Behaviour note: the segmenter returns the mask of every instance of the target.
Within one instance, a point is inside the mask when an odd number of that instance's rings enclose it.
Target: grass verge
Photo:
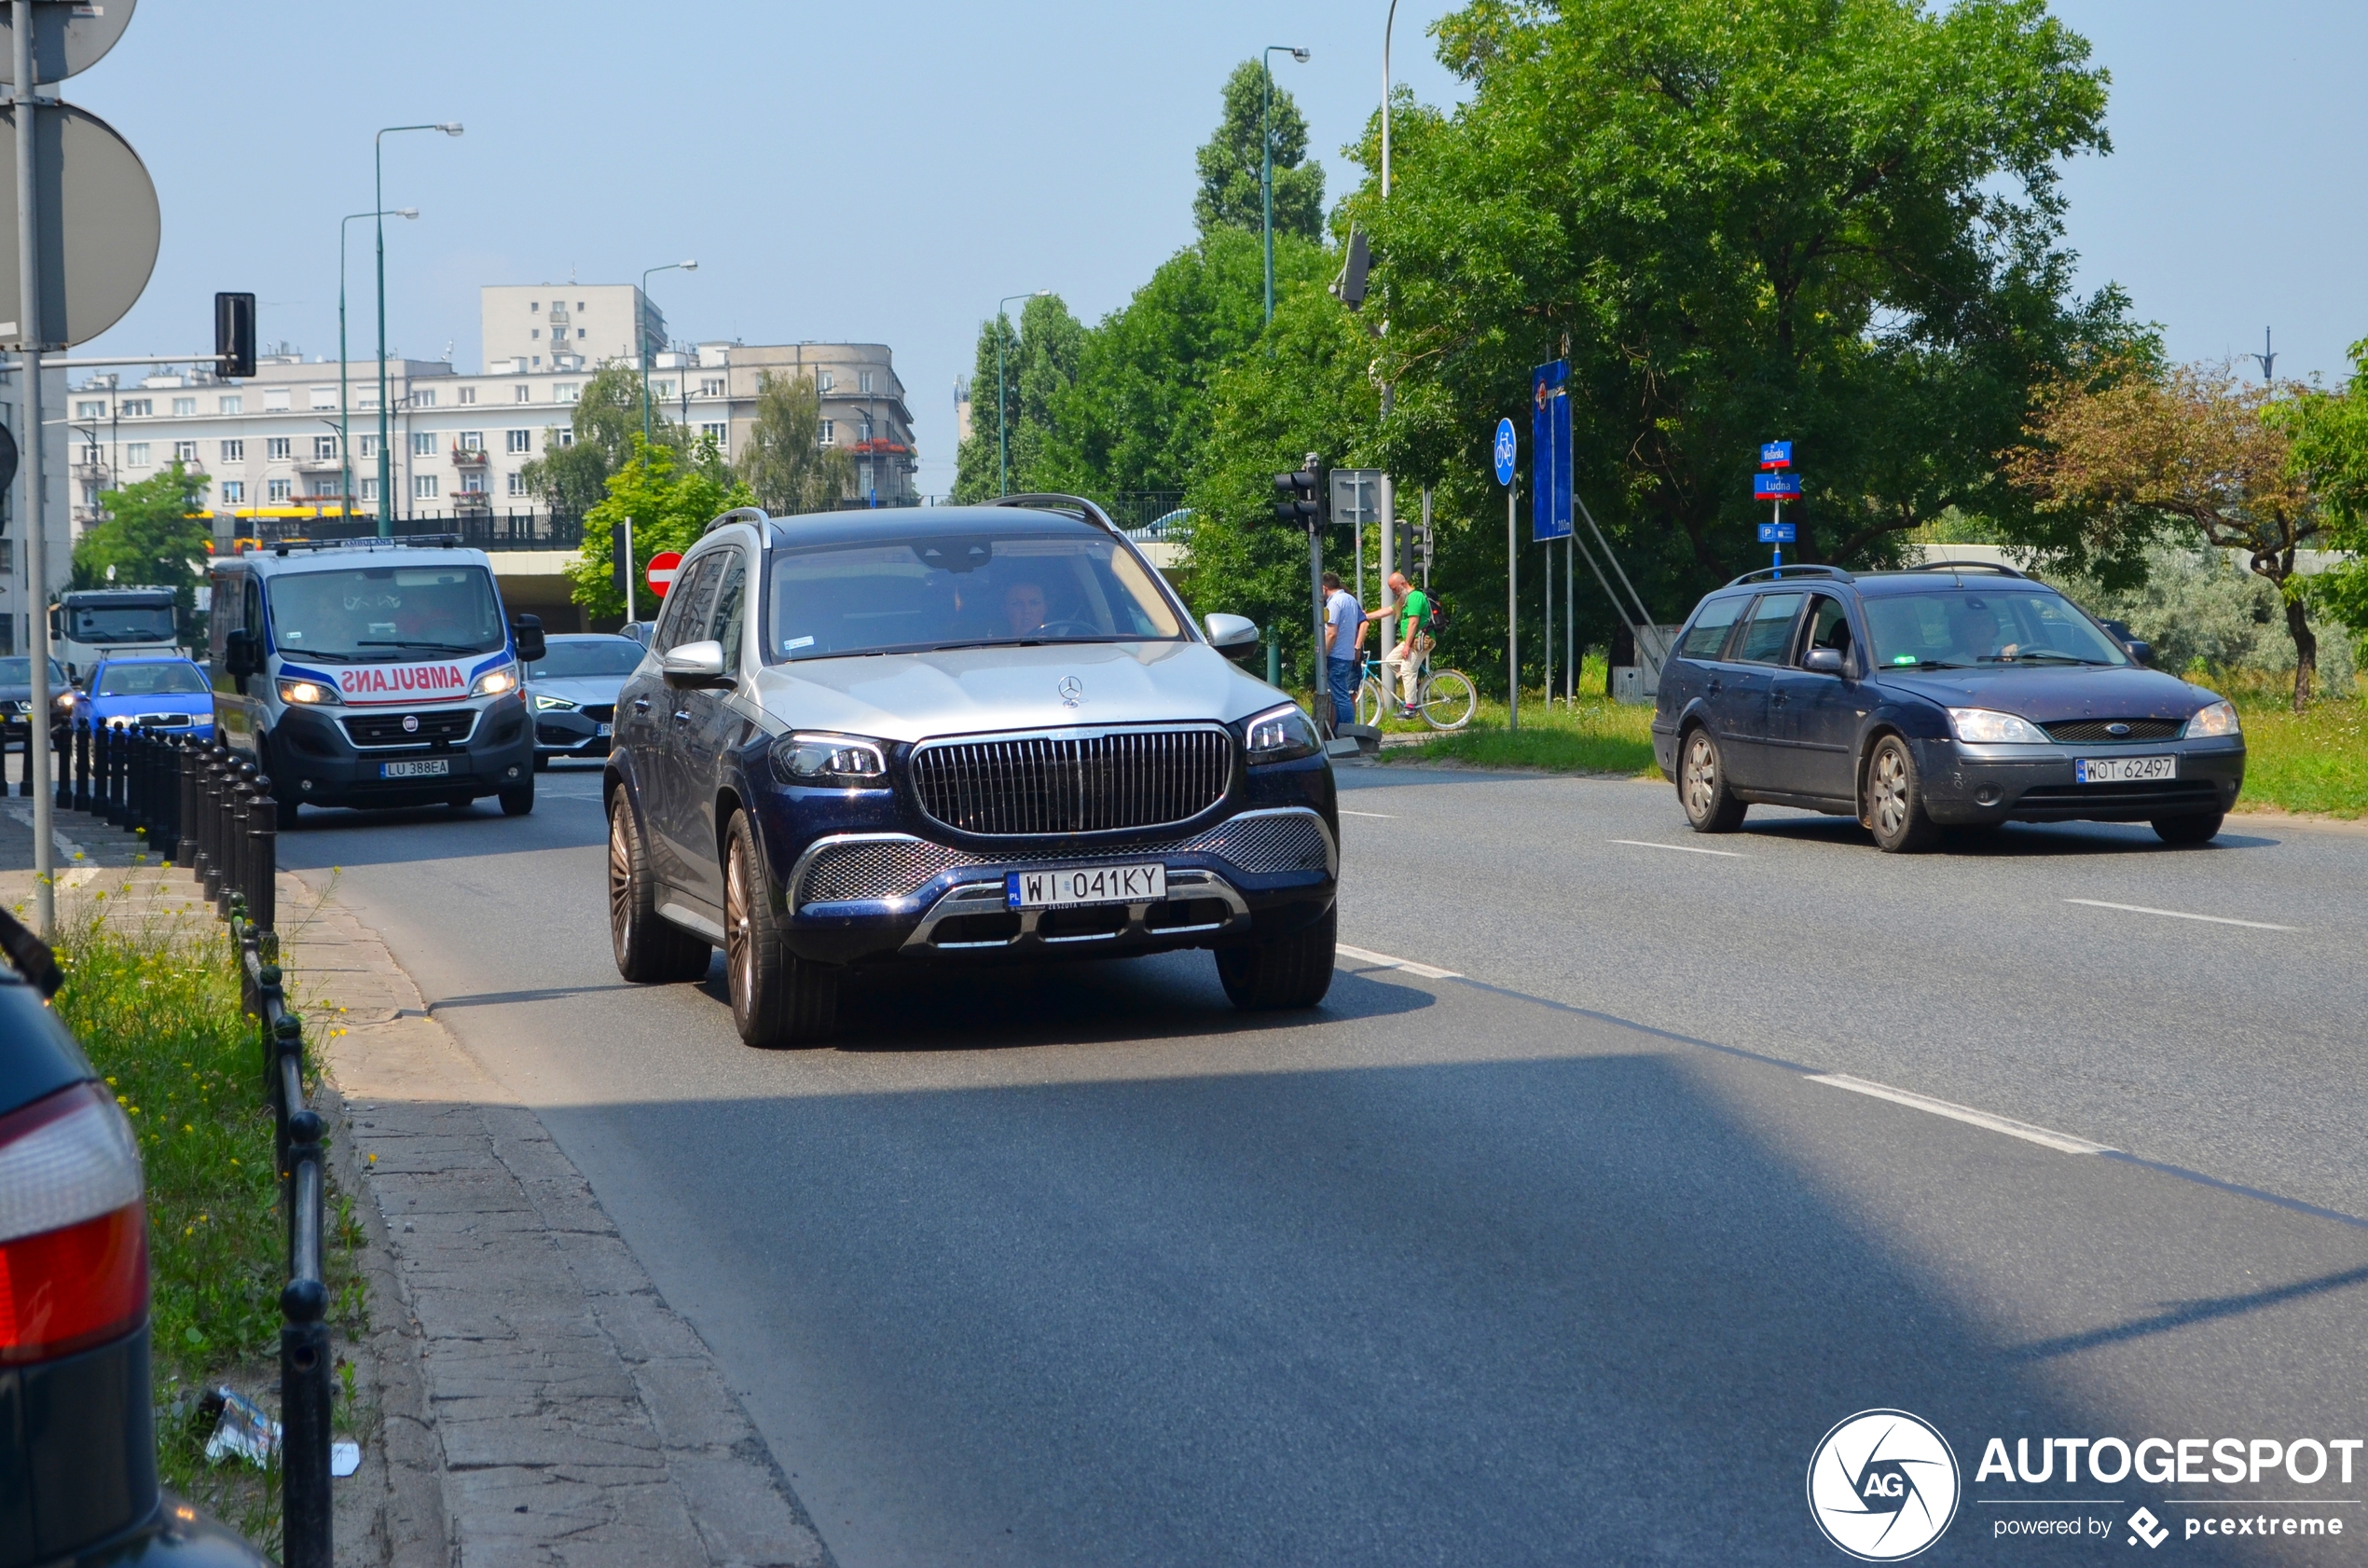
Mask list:
[[[2247,751],[2246,780],[2239,805],[2267,805],[2289,811],[2356,818],[2368,810],[2368,704],[2359,699],[2320,699],[2298,716],[2275,693],[2225,692],[2239,708]]]
[[[1444,761],[1482,767],[1521,767],[1568,773],[1657,777],[1649,727],[1653,710],[1649,706],[1614,704],[1600,696],[1580,698],[1576,708],[1545,704],[1542,694],[1523,693],[1518,730],[1507,728],[1508,712],[1504,703],[1482,701],[1466,729],[1441,735],[1418,722],[1385,721],[1384,733],[1429,736],[1420,745],[1384,748],[1382,758],[1389,763],[1414,763]]]

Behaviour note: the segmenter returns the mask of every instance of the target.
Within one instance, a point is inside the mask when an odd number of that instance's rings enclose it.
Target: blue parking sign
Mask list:
[[[1792,523],[1776,523],[1771,522],[1758,524],[1758,543],[1771,544],[1795,543],[1797,537],[1797,525]]]

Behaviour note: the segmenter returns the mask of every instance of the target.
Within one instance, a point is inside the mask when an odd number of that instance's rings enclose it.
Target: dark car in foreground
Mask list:
[[[158,1487],[151,1407],[147,1231],[141,1160],[129,1121],[44,999],[59,980],[53,956],[11,917],[0,913],[0,1568],[71,1561],[82,1568],[140,1562],[258,1568],[264,1558]]]
[[[819,1038],[833,1027],[840,978],[855,969],[954,971],[963,965],[1212,949],[1225,992],[1243,1008],[1314,1006],[1327,993],[1333,965],[1339,838],[1333,777],[1307,713],[1234,665],[1258,651],[1258,628],[1238,616],[1212,615],[1206,633],[1105,514],[1076,497],[1013,497],[989,505],[770,516],[750,508],[718,517],[681,562],[644,667],[624,686],[604,789],[610,822],[609,893],[615,962],[629,982],[700,978],[713,944],[724,946],[732,1010],[744,1040],[770,1046]]]
[[[1733,832],[1754,803],[1857,817],[1887,852],[1928,847],[1942,829],[2080,819],[2149,823],[2168,844],[2198,844],[2213,838],[2241,789],[2246,753],[2235,708],[2210,691],[2145,667],[2147,645],[2118,638],[2053,588],[2004,567],[1957,564],[1856,575],[1832,567],[1766,569],[1740,577],[1698,604],[1661,674],[1653,727],[1656,755],[1697,832]]]
[[[32,726],[32,660],[26,656],[0,657],[0,732],[8,747],[21,749]],[[52,718],[40,726],[46,731],[53,722],[62,722],[72,708],[76,693],[62,667],[54,658],[48,663],[48,695]]]
[[[626,678],[639,667],[646,652],[645,643],[624,635],[601,634],[546,634],[544,657],[525,665],[527,695],[535,728],[535,766],[541,770],[558,757],[600,758],[610,751],[617,695]]]

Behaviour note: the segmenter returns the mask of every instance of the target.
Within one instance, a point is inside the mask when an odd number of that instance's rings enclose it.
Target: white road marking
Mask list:
[[[2292,932],[2301,929],[2294,927],[2214,915],[2176,911],[2079,898],[2066,898],[2063,902],[2151,915],[2269,930]]]
[[[1346,808],[1337,808],[1340,815],[1356,817],[1396,819],[1395,814],[1387,814],[1353,810]]]
[[[1740,852],[1719,850],[1700,846],[1620,839],[1614,839],[1605,842],[1620,845],[1732,858],[1752,858]]]
[[[2109,1147],[1941,1100],[1842,1074],[1811,1074],[1807,1080],[1889,1101],[2016,1137],[2066,1153],[2093,1155],[2115,1151]]]
[[[1356,947],[1343,943],[1336,944],[1336,953],[1340,956],[1363,965],[1398,970],[1417,977],[1437,980],[1466,978],[1457,972],[1418,963]]]

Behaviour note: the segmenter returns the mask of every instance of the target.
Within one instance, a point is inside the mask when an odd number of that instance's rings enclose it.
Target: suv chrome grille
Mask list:
[[[2058,742],[2080,743],[2110,743],[2161,740],[2177,737],[2185,725],[2183,721],[2145,718],[2100,719],[2066,722],[2044,726],[2050,737]],[[2125,726],[2121,734],[2110,733],[2113,725]]]
[[[935,821],[964,832],[999,836],[1057,835],[1158,827],[1187,821],[1220,802],[1231,783],[1232,736],[1218,726],[1186,728],[1060,734],[926,743],[913,753],[911,773],[922,809]]]

